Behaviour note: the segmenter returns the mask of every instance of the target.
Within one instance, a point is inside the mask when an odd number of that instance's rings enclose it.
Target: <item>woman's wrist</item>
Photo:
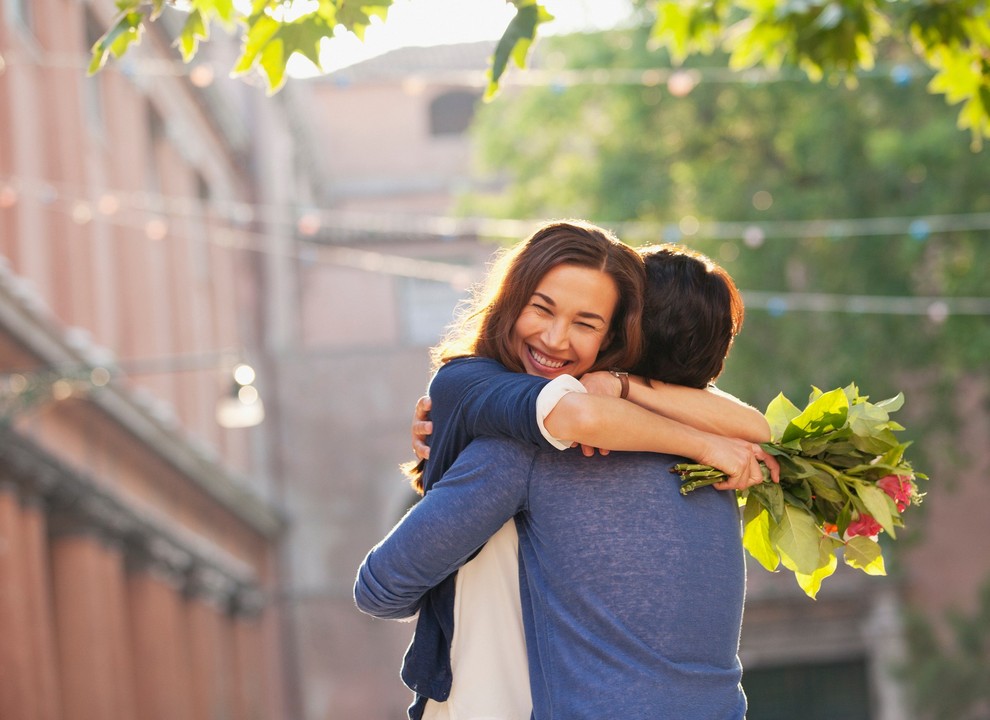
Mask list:
[[[630,388],[629,373],[615,369],[612,369],[608,372],[619,381],[619,393],[618,397],[621,399],[628,399]]]

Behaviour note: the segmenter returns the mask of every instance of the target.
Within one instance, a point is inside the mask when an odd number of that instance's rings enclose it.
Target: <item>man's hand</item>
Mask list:
[[[734,438],[723,438],[719,436],[712,436],[713,440],[706,457],[698,459],[700,463],[710,465],[723,471],[729,476],[726,480],[712,485],[718,490],[743,490],[764,482],[765,478],[761,463],[765,465],[773,482],[779,482],[779,464],[776,459],[757,444]]]
[[[429,458],[430,448],[427,441],[433,430],[429,415],[432,404],[429,396],[424,395],[417,400],[411,427],[412,441],[412,450],[418,459],[425,460]]]

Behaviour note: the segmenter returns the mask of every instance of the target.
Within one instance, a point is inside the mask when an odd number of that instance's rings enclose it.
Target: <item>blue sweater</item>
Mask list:
[[[705,488],[683,498],[670,468],[679,458],[655,454],[621,453],[586,458],[578,451],[543,451],[509,440],[480,438],[464,450],[445,476],[368,556],[359,570],[354,595],[361,610],[382,617],[406,617],[418,610],[422,595],[466,561],[508,518],[515,516],[520,542],[521,588],[535,720],[740,720],[746,709],[737,654],[746,579],[735,495]]]
[[[495,361],[484,358],[465,358],[451,361],[442,366],[431,382],[429,391],[432,401],[431,417],[434,432],[430,440],[430,459],[426,466],[424,480],[426,495],[473,439],[480,437],[514,437],[539,448],[551,448],[539,429],[536,417],[537,397],[549,380],[510,371]],[[409,716],[414,720],[421,719],[427,697],[442,702],[448,698],[451,686],[450,647],[453,635],[453,615],[455,576],[450,574],[422,597],[420,612],[413,639],[404,657],[401,675],[405,684],[416,693],[416,699],[409,709]]]

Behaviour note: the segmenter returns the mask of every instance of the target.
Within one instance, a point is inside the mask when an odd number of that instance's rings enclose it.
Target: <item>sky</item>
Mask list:
[[[323,55],[324,70],[331,71],[401,47],[413,45],[422,46],[498,39],[513,16],[515,8],[505,0],[394,0],[385,23],[376,23],[367,30],[363,44],[352,34],[326,42]],[[540,33],[562,33],[611,27],[627,15],[629,6],[626,0],[542,0],[556,20],[541,27]]]

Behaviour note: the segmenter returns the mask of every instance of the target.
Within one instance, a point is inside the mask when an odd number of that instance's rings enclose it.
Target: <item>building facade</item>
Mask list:
[[[270,226],[255,202],[253,133],[268,124],[287,136],[282,101],[248,112],[264,93],[245,84],[211,84],[209,62],[190,69],[177,62],[166,21],[145,34],[139,49],[91,79],[85,75],[90,46],[111,23],[113,2],[5,0],[0,6],[0,638],[0,716],[3,720],[272,719],[290,717],[291,699],[286,687],[278,560],[286,521],[267,470],[267,434],[261,427],[220,427],[216,409],[235,385],[230,373],[237,363],[261,366],[266,336],[262,298]],[[209,52],[220,63],[232,58],[230,44],[219,40]]]

